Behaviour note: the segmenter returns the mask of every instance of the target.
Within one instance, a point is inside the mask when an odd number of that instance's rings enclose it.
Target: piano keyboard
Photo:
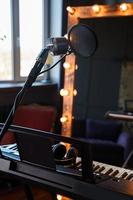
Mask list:
[[[93,161],[93,170],[94,174],[102,175],[106,175],[114,178],[119,180],[120,179],[127,180],[132,182],[133,180],[133,170],[131,170],[115,166],[99,162],[95,161]],[[13,159],[20,160],[19,155],[19,154],[16,143],[15,144],[5,145],[1,145],[1,150],[3,155],[9,158]],[[77,167],[80,171],[81,169],[81,159],[79,158],[77,158]]]
[[[18,147],[17,149],[17,145],[15,142],[14,144],[2,145],[1,144],[1,149],[2,155],[8,158],[16,160],[20,160],[19,156]]]
[[[105,175],[113,178],[114,179],[118,180],[122,179],[124,180],[131,181],[132,183],[133,179],[133,170],[131,170],[115,166],[99,162],[95,161],[93,161],[93,170],[94,174],[99,175]],[[81,172],[81,159],[79,158],[77,158],[77,167]]]
[[[133,170],[131,170],[115,166],[107,164],[102,163],[95,161],[93,161],[93,170],[95,174],[107,175],[111,177],[115,178],[119,180],[120,179],[128,180],[129,181],[133,181]]]

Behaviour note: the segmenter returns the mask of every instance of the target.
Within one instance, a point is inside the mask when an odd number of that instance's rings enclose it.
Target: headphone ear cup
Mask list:
[[[73,147],[70,148],[66,154],[66,149],[65,145],[59,143],[57,144],[52,146],[52,150],[54,155],[55,162],[57,165],[68,166],[70,167],[71,166],[75,164],[77,155],[78,153],[77,154],[77,149]]]
[[[68,151],[66,156],[66,160],[68,160],[70,164],[69,165],[73,166],[76,162],[76,160],[78,153],[77,149],[73,147],[71,147]]]
[[[56,164],[68,167],[72,167],[76,162],[77,153],[77,149],[76,149],[73,147],[71,147],[68,151],[65,157],[60,160],[56,159],[55,160]]]
[[[76,158],[78,153],[76,148],[72,147],[68,150],[66,157],[66,159],[68,159],[72,158],[76,160]]]
[[[58,160],[59,160],[63,159],[66,153],[66,149],[65,145],[59,143],[57,144],[52,146],[52,150],[54,154],[54,158]]]

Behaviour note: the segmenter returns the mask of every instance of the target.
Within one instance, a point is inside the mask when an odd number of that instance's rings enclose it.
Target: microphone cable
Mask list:
[[[39,75],[40,75],[52,69],[53,68],[59,63],[68,55],[71,53],[69,52],[68,52],[62,56],[58,61],[47,69],[40,72]]]

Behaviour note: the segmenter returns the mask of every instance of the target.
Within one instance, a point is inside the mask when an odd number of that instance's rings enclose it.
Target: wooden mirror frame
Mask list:
[[[75,82],[75,73],[77,69],[75,56],[76,55],[72,54],[68,56],[67,56],[65,60],[64,67],[65,68],[64,73],[64,90],[68,92],[61,94],[63,97],[63,104],[61,121],[62,125],[62,129],[61,134],[65,136],[71,136],[72,128],[72,121],[74,117],[73,114],[73,103],[74,97],[76,93]],[[68,29],[79,22],[79,19],[95,18],[99,17],[128,16],[132,16],[133,14],[133,4],[131,3],[126,3],[122,4],[116,4],[112,6],[110,5],[94,5],[90,6],[74,7],[66,7],[66,8],[68,12],[68,23],[67,27]]]

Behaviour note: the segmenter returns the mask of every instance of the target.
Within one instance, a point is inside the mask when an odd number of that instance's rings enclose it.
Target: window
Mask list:
[[[11,4],[10,6],[10,1],[6,0],[2,1],[3,0],[0,0],[0,80],[11,80],[12,78],[12,68],[11,51],[11,16],[10,18],[11,14],[10,10]]]
[[[0,81],[14,81],[23,80],[28,75],[30,70],[33,66],[36,58],[40,52],[43,46],[44,36],[44,22],[45,14],[44,10],[45,6],[44,4],[45,0],[10,0],[12,1],[6,0],[0,0]]]
[[[42,31],[42,23],[43,25],[42,18],[42,0],[34,0],[36,1],[30,0],[20,0],[19,11],[20,9],[20,76],[25,77],[29,72],[34,63],[36,57],[42,48],[42,39],[43,35]]]

